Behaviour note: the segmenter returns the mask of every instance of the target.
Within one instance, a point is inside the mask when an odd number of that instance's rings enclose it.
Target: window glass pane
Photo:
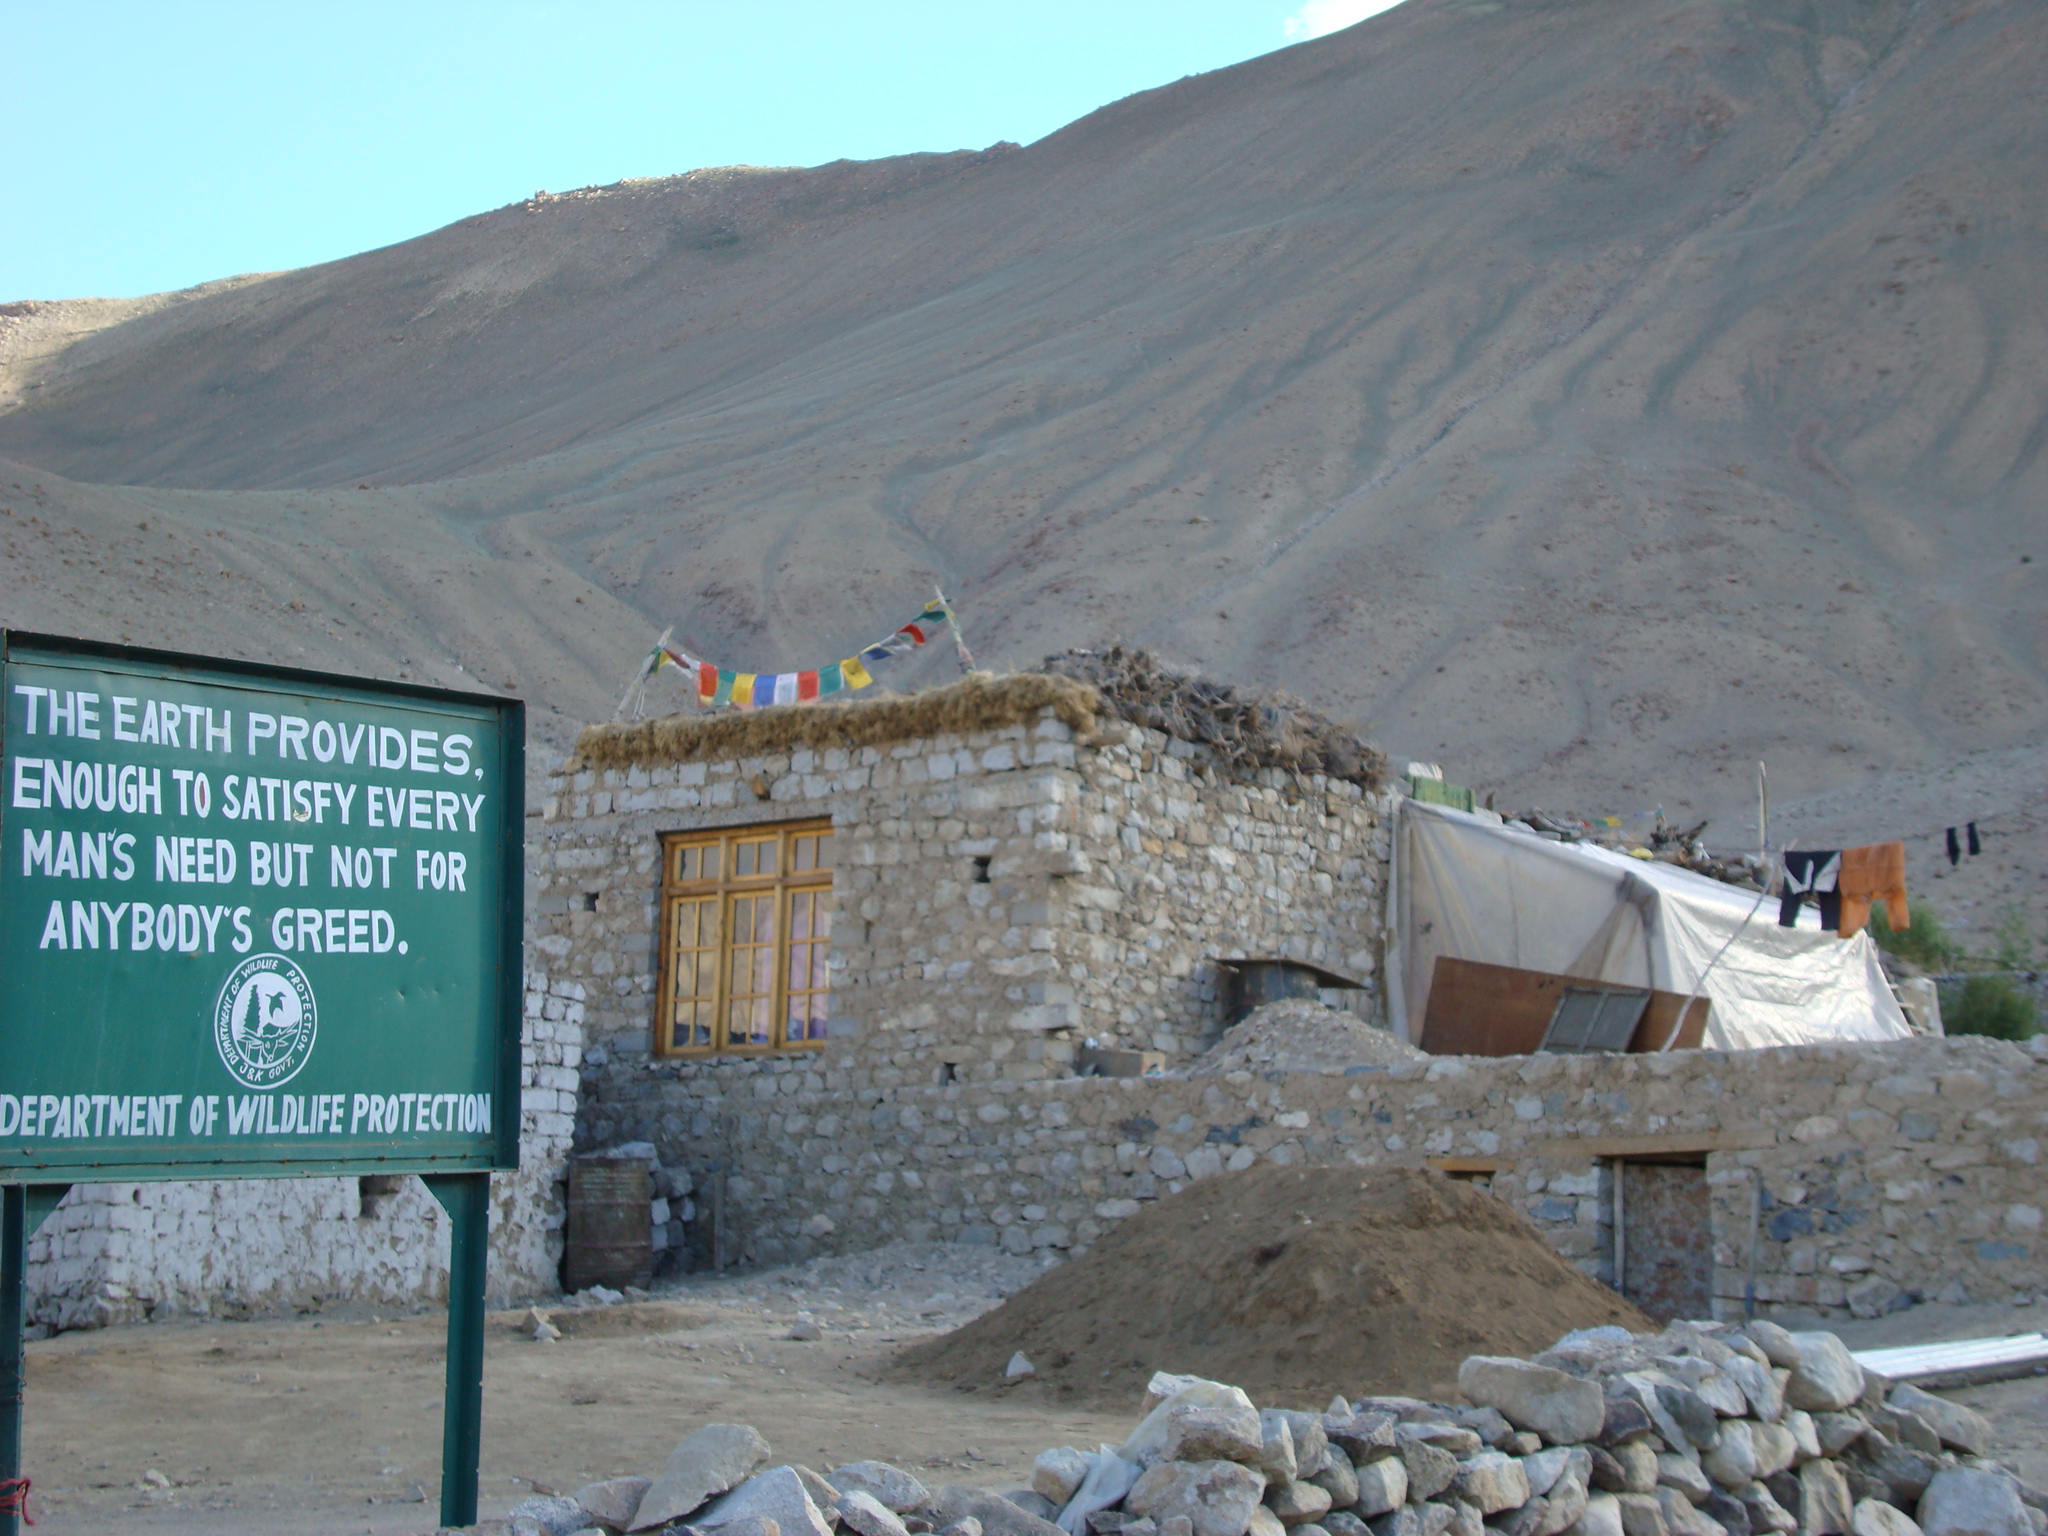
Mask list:
[[[830,891],[811,888],[789,892],[789,935],[784,968],[786,1004],[783,1023],[785,1043],[805,1043],[823,1039],[827,1002],[829,950]]]
[[[671,1049],[683,1050],[707,1047],[712,1044],[710,1027],[711,1005],[707,1003],[682,1002],[677,1004]]]
[[[739,843],[734,849],[733,872],[734,878],[743,878],[752,876],[755,872],[755,853],[757,845],[750,843]]]
[[[815,869],[817,838],[813,835],[800,835],[792,838],[792,851],[791,868],[793,872],[802,872]]]
[[[730,897],[731,945],[729,968],[728,1043],[734,1045],[770,1045],[776,954],[776,899],[772,892],[754,896]]]
[[[833,835],[829,832],[820,834],[817,840],[816,857],[816,868],[829,871],[833,866]]]
[[[778,867],[778,849],[779,839],[760,842],[756,846],[758,850],[759,872],[764,875],[776,874]]]

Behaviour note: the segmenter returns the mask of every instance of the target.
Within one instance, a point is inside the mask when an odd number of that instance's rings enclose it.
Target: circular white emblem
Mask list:
[[[217,1050],[225,1067],[239,1082],[252,1089],[271,1089],[289,1080],[305,1064],[314,1046],[317,1020],[313,992],[302,970],[290,959],[278,954],[259,954],[242,961],[227,977],[215,1003],[213,1028]]]

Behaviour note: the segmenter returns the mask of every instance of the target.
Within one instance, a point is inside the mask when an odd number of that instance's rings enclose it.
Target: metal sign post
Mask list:
[[[475,1522],[490,1171],[517,1167],[522,926],[523,706],[516,701],[17,633],[0,640],[0,1359],[0,1479],[18,1479],[27,1241],[72,1183],[420,1173],[449,1215],[452,1232],[442,1523]],[[0,1536],[13,1536],[16,1521],[0,1482]]]

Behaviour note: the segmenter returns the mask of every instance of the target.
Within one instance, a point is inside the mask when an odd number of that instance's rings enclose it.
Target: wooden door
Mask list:
[[[1703,1163],[1623,1162],[1615,1173],[1622,1182],[1622,1293],[1660,1324],[1675,1319],[1702,1320],[1713,1317],[1713,1245],[1706,1169]]]

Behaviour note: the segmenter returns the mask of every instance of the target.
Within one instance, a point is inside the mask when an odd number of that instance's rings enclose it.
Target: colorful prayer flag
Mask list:
[[[807,702],[872,685],[874,678],[869,667],[922,647],[944,626],[955,623],[949,607],[942,602],[930,604],[912,621],[849,658],[813,669],[777,674],[742,673],[694,658],[666,643],[666,634],[646,662],[643,678],[667,665],[694,674],[701,708],[737,707],[743,709]],[[959,645],[955,642],[964,668],[972,665],[963,645]]]

